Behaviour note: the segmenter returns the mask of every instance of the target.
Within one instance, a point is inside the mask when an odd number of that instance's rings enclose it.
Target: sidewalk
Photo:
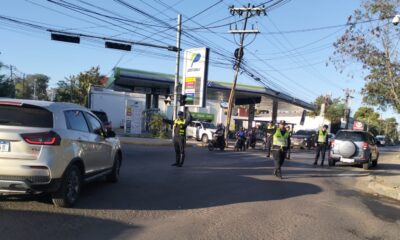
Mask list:
[[[400,202],[400,146],[384,149],[384,151],[389,151],[384,156],[380,157],[377,168],[373,168],[370,172],[369,176],[365,177],[363,183],[357,185],[364,188],[367,187],[370,192],[377,194],[394,199],[399,200]]]

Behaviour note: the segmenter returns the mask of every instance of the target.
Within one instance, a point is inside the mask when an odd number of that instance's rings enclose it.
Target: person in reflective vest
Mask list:
[[[325,125],[317,132],[315,139],[315,143],[316,151],[314,165],[317,165],[320,156],[321,154],[321,166],[325,165],[324,164],[325,156],[326,151],[328,147],[328,130],[327,132],[328,127],[329,126]]]
[[[273,174],[274,175],[279,178],[282,178],[282,173],[281,168],[287,155],[288,148],[289,150],[290,148],[290,141],[289,132],[285,129],[286,123],[287,122],[283,121],[279,121],[279,127],[275,132],[273,135],[272,153],[275,165],[275,168]]]
[[[186,130],[187,126],[191,123],[192,119],[191,115],[189,111],[187,113],[187,117],[185,120],[184,116],[184,112],[180,111],[178,113],[178,118],[173,121],[164,118],[164,122],[166,122],[172,125],[173,127],[174,136],[173,139],[174,147],[176,155],[176,161],[172,166],[182,167],[185,159],[186,134]]]
[[[266,140],[266,144],[267,158],[271,157],[270,156],[272,143],[273,137],[276,131],[276,127],[273,121],[272,121],[268,123],[266,131],[266,136],[265,134]]]

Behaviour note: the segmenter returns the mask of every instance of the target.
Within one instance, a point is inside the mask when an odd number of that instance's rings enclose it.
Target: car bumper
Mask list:
[[[329,160],[337,162],[340,162],[344,164],[359,164],[368,163],[368,159],[367,159],[363,157],[347,158],[342,158],[341,156],[335,155],[330,155],[329,158]]]
[[[50,192],[54,192],[58,190],[61,184],[61,179],[52,179],[46,178],[42,176],[31,176],[27,177],[15,176],[0,176],[0,193],[27,193]]]

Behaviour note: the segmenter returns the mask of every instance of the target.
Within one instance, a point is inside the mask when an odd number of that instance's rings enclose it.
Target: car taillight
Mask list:
[[[33,133],[31,133],[21,134],[21,137],[28,143],[34,145],[60,145],[61,140],[60,136],[56,133],[52,131],[49,132]]]
[[[369,146],[367,142],[364,142],[363,145],[363,150],[367,150]]]
[[[335,140],[331,140],[331,148],[333,148],[335,143]]]

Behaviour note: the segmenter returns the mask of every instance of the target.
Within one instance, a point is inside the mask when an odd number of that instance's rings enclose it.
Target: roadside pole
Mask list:
[[[176,49],[177,47],[176,56],[176,70],[175,74],[174,91],[173,95],[174,99],[173,105],[174,103],[173,112],[173,119],[175,119],[177,118],[178,106],[178,98],[179,80],[180,60],[180,55],[181,35],[181,15],[179,14],[177,19],[178,23],[177,28],[177,36]]]
[[[234,103],[236,86],[241,63],[244,53],[244,40],[245,34],[256,34],[260,32],[254,29],[250,30],[247,30],[248,19],[256,14],[259,16],[261,12],[265,14],[265,8],[261,7],[250,7],[249,3],[248,6],[239,8],[231,7],[230,10],[231,14],[233,15],[237,14],[241,16],[244,12],[246,14],[244,20],[243,29],[241,30],[235,29],[230,31],[230,33],[235,34],[240,34],[240,41],[239,48],[235,52],[235,64],[234,66],[235,70],[233,83],[229,97],[228,106],[228,111],[227,113],[225,137],[226,145],[228,148],[228,139],[231,120]]]

